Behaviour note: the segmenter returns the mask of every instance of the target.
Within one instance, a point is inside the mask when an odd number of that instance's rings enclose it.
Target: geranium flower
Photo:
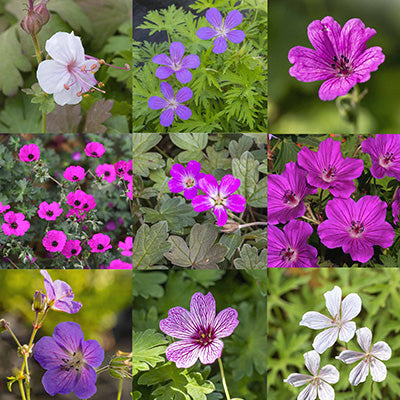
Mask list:
[[[0,214],[1,214],[8,210],[9,208],[10,210],[10,205],[4,205],[2,204],[4,203],[0,202]]]
[[[116,175],[121,176],[123,176],[126,171],[127,171],[128,167],[128,162],[123,160],[120,160],[114,164],[114,167]]]
[[[73,182],[81,181],[85,176],[85,169],[80,166],[69,166],[71,167],[67,167],[63,174],[64,179]]]
[[[174,307],[168,311],[168,318],[164,319],[160,321],[160,328],[165,334],[181,340],[175,342],[168,346],[166,350],[166,356],[169,361],[175,362],[178,368],[188,368],[194,365],[199,358],[202,364],[211,364],[221,357],[223,347],[223,343],[220,339],[231,335],[239,323],[237,311],[230,307],[223,310],[215,317],[216,309],[216,304],[213,296],[210,292],[205,297],[202,293],[198,292],[191,297],[190,312],[181,307]]]
[[[212,27],[213,28],[205,27],[198,29],[197,34],[198,37],[203,40],[207,40],[212,38],[216,38],[214,42],[213,50],[212,51],[217,54],[225,52],[227,48],[227,40],[228,40],[234,43],[239,43],[243,41],[245,37],[245,33],[241,30],[232,29],[238,26],[242,22],[243,18],[242,14],[238,10],[233,10],[229,12],[224,21],[220,12],[217,8],[212,8],[206,11],[206,18]]]
[[[318,267],[318,257],[317,250],[313,247],[307,244],[307,240],[313,232],[311,225],[303,221],[292,220],[283,228],[283,232],[275,226],[269,225],[267,229],[268,241],[268,267],[281,268],[304,267]]]
[[[186,120],[190,118],[192,114],[190,108],[180,103],[186,102],[191,99],[193,95],[192,89],[185,87],[178,90],[178,91],[175,97],[172,86],[168,82],[163,82],[159,85],[164,98],[157,96],[152,96],[148,101],[148,107],[154,110],[164,109],[160,116],[160,124],[165,127],[170,126],[173,122],[175,114],[182,120]]]
[[[366,44],[369,39],[377,33],[374,29],[366,28],[362,21],[356,18],[348,20],[343,28],[332,17],[328,16],[320,20],[315,20],[307,28],[309,40],[316,50],[300,46],[296,46],[289,51],[288,58],[293,65],[289,71],[290,75],[303,82],[311,82],[321,80],[325,81],[319,89],[319,96],[321,100],[333,100],[337,97],[345,95],[358,83],[362,83],[370,80],[370,73],[377,70],[379,65],[384,62],[385,58],[380,47],[372,47],[368,49]]]
[[[39,205],[39,208],[37,212],[39,217],[46,220],[51,221],[55,221],[63,212],[63,210],[58,202],[47,203],[46,200]]]
[[[68,240],[65,245],[62,251],[61,252],[67,259],[71,258],[71,257],[79,255],[82,250],[81,244],[80,240]]]
[[[127,236],[129,237],[126,237],[125,241],[119,241],[118,246],[121,250],[122,248],[121,254],[128,257],[132,256],[133,252],[132,250],[133,248],[133,237]]]
[[[365,382],[369,372],[371,372],[372,380],[376,382],[381,382],[385,380],[387,375],[386,365],[379,360],[385,361],[391,359],[392,351],[389,345],[383,341],[379,341],[372,346],[372,333],[370,329],[366,327],[356,330],[357,341],[364,352],[360,352],[347,350],[343,351],[336,358],[347,364],[362,360],[350,373],[349,378],[350,385],[357,386],[360,382]]]
[[[13,235],[18,236],[24,236],[26,232],[30,227],[29,221],[25,220],[25,215],[21,213],[14,213],[12,210],[4,214],[4,220],[6,222],[2,224],[2,229],[5,235],[9,236]]]
[[[49,274],[46,270],[41,270],[40,272],[44,278],[44,284],[46,291],[46,302],[51,309],[55,311],[60,311],[65,312],[69,314],[77,313],[83,305],[79,302],[74,301],[74,294],[70,286],[66,282],[59,280],[55,280],[54,283]]]
[[[343,251],[349,254],[354,261],[358,261],[364,263],[371,259],[374,254],[374,245],[380,246],[384,248],[388,248],[392,245],[395,234],[393,227],[385,221],[387,204],[380,200],[378,196],[372,196],[366,195],[356,202],[352,198],[344,199],[335,199],[328,201],[325,211],[328,219],[318,226],[318,234],[323,244],[329,248],[333,248],[342,247]]]
[[[349,294],[342,300],[342,289],[336,285],[333,290],[327,291],[324,295],[326,302],[326,306],[331,316],[330,318],[318,312],[312,311],[305,313],[299,325],[308,327],[312,329],[325,329],[316,336],[313,343],[313,347],[318,353],[322,354],[325,350],[333,345],[338,339],[347,343],[353,338],[356,330],[356,324],[352,320],[360,313],[362,304],[361,299],[358,294],[354,293]]]
[[[131,263],[125,262],[121,260],[117,259],[112,261],[107,269],[133,269],[133,264]]]
[[[299,400],[314,400],[318,397],[321,400],[334,400],[335,396],[334,389],[328,384],[334,384],[338,382],[340,377],[339,372],[333,365],[328,364],[320,369],[320,355],[315,351],[309,351],[303,355],[306,367],[312,375],[293,373],[291,374],[283,381],[295,387],[302,386],[308,383],[305,389],[300,392],[297,398]]]
[[[166,79],[175,73],[176,77],[179,82],[184,84],[190,82],[192,79],[192,73],[187,69],[194,69],[200,66],[200,58],[196,55],[189,55],[183,58],[185,51],[185,46],[179,42],[172,42],[169,49],[171,58],[164,54],[160,54],[153,57],[152,61],[157,64],[164,65],[157,68],[155,75],[160,79]]]
[[[343,198],[349,197],[355,190],[355,185],[353,180],[361,176],[364,166],[362,160],[358,159],[348,158],[344,159],[341,152],[341,145],[340,141],[334,141],[331,137],[320,143],[317,153],[304,146],[298,154],[297,162],[299,166],[308,172],[307,181],[311,186],[325,189],[329,189],[331,194],[336,197]]]
[[[27,144],[22,147],[19,152],[19,157],[21,161],[26,162],[31,162],[36,161],[39,159],[40,155],[40,151],[39,147],[35,144]]]
[[[101,164],[96,167],[96,168],[95,172],[98,177],[102,178],[108,182],[111,183],[115,181],[116,177],[116,173],[113,164]]]
[[[268,200],[267,204],[268,218],[268,222],[273,225],[286,222],[304,215],[305,211],[303,200],[308,194],[314,194],[318,191],[308,184],[306,178],[307,173],[294,162],[291,162],[286,165],[284,170],[281,175],[271,174],[268,177],[267,196]]]
[[[238,213],[243,212],[245,209],[246,200],[244,196],[237,194],[233,194],[239,187],[241,183],[240,179],[236,179],[231,175],[225,175],[221,180],[219,186],[216,179],[213,175],[207,174],[198,181],[198,187],[207,195],[198,195],[192,199],[192,204],[195,211],[198,212],[206,211],[212,209],[217,219],[217,226],[224,226],[227,221],[227,213],[226,208]]]
[[[76,209],[82,210],[86,212],[90,210],[95,208],[96,204],[94,197],[92,195],[88,194],[81,190],[76,190],[78,191],[68,193],[67,198],[67,204],[75,208]]]
[[[56,230],[49,230],[43,239],[42,242],[45,248],[50,252],[61,252],[66,244],[67,238],[66,234],[64,232]]]
[[[87,144],[84,150],[86,155],[90,157],[101,158],[105,152],[105,148],[103,145],[103,144],[96,142],[91,142]]]
[[[125,181],[134,183],[133,182],[133,159],[132,159],[126,162],[126,170],[124,171],[122,176]]]
[[[201,168],[201,164],[198,162],[193,160],[188,162],[186,169],[180,164],[173,164],[171,168],[170,173],[172,177],[168,182],[168,186],[170,191],[174,193],[179,193],[183,191],[186,199],[193,199],[197,195],[198,191],[198,181],[206,175],[200,172]]]
[[[92,238],[88,240],[88,244],[91,248],[91,252],[95,253],[98,252],[104,252],[112,248],[110,244],[110,237],[107,235],[99,233],[98,233],[92,236]]]
[[[57,325],[54,330],[53,337],[47,336],[43,337],[35,344],[34,351],[34,356],[43,369],[47,370],[42,378],[42,383],[45,390],[52,396],[59,394],[67,394],[74,391],[76,397],[80,399],[87,399],[93,396],[97,390],[95,385],[97,377],[96,368],[100,366],[104,359],[104,351],[100,345],[96,340],[84,340],[84,336],[80,326],[74,322],[62,322]]]

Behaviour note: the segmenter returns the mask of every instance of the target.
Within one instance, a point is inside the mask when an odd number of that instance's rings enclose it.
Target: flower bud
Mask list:
[[[36,35],[41,29],[50,19],[50,14],[47,9],[46,4],[48,0],[42,0],[34,6],[29,8],[27,15],[23,18],[20,24],[21,28],[26,32],[31,35]]]
[[[9,326],[9,323],[3,319],[0,319],[0,333],[4,332],[4,331],[8,330]]]
[[[48,22],[50,18],[50,14],[46,6],[48,0],[43,0],[38,3],[38,4],[34,6],[33,10],[40,16],[41,20],[41,25],[43,26],[48,23]]]
[[[222,227],[222,232],[229,233],[233,233],[237,231],[240,227],[239,223],[236,222],[232,220],[228,220],[226,224]]]
[[[33,311],[38,313],[43,311],[45,307],[46,303],[46,295],[42,294],[40,290],[38,291],[36,291],[33,300],[32,309]]]
[[[128,353],[120,351],[118,351],[115,357],[110,361],[109,368],[109,372],[112,377],[119,379],[125,379],[123,378],[131,379],[132,377],[131,373],[132,363],[132,353]]]

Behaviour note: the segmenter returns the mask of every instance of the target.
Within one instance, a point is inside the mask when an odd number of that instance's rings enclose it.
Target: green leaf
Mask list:
[[[239,159],[241,155],[245,152],[250,150],[252,146],[253,142],[253,140],[249,137],[245,136],[241,136],[239,140],[240,141],[230,141],[229,146],[229,151],[231,155],[232,158],[237,158]]]
[[[186,275],[187,277],[195,282],[196,282],[206,288],[208,288],[214,285],[218,281],[222,278],[225,273],[225,271],[219,270],[215,270],[208,269],[204,270],[199,270],[189,271]]]
[[[133,296],[140,296],[146,299],[150,297],[160,298],[163,296],[164,292],[163,286],[161,284],[167,280],[167,275],[162,272],[148,272],[146,273],[134,273],[133,278]]]
[[[160,134],[156,133],[133,133],[133,169],[134,173],[142,176],[147,177],[152,169],[153,170],[164,167],[165,163],[160,154],[148,151],[158,144],[162,138]]]
[[[245,244],[240,251],[240,258],[234,259],[234,264],[237,269],[267,269],[267,249],[263,249],[259,255],[258,253],[258,249],[247,244]]]
[[[141,399],[142,395],[140,392],[136,391],[134,391],[132,395],[132,400],[137,400]]]
[[[274,163],[273,171],[271,172],[278,174],[282,173],[287,163],[292,162],[297,162],[297,155],[300,149],[290,138],[284,139],[283,138],[280,146],[280,150],[276,159]]]
[[[35,104],[39,104],[39,110],[46,115],[53,111],[54,111],[56,104],[53,97],[43,92],[38,83],[32,85],[31,89],[22,89],[23,92],[34,97],[30,101]]]
[[[208,133],[170,133],[169,135],[171,140],[175,145],[181,149],[191,151],[198,150],[202,150],[206,147],[208,140]]]

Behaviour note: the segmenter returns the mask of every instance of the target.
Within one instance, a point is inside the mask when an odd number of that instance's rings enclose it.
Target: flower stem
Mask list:
[[[370,400],[373,400],[373,390],[374,382],[373,379],[371,383],[370,394]]]
[[[21,379],[18,380],[18,381],[21,394],[21,396],[22,400],[26,400],[26,399],[23,383]]]
[[[239,229],[241,229],[247,227],[259,225],[263,225],[267,226],[268,224],[267,222],[263,222],[259,221],[261,222],[256,222],[248,223],[241,225],[239,225]]]
[[[119,380],[119,384],[118,393],[117,400],[121,400],[122,393],[123,381],[122,379]]]
[[[219,368],[220,366],[221,378],[222,382],[225,393],[227,400],[231,400],[228,389],[226,382],[223,365],[222,362],[221,358],[218,358]]]

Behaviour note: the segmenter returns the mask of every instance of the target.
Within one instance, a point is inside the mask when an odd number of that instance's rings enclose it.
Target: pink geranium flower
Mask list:
[[[110,237],[107,235],[99,233],[98,233],[94,235],[93,236],[88,242],[89,247],[91,248],[91,252],[95,253],[98,252],[104,252],[112,248],[110,244]]]
[[[113,164],[101,164],[96,167],[96,168],[95,172],[98,177],[103,179],[110,183],[114,182],[116,178],[116,173]]]
[[[187,165],[186,168],[178,163],[172,165],[170,172],[172,178],[168,182],[168,186],[171,192],[176,193],[184,192],[185,199],[192,199],[197,196],[198,190],[198,181],[206,175],[200,172],[201,168],[201,164],[194,160],[190,160]]]
[[[92,195],[88,194],[81,190],[78,190],[74,192],[70,192],[67,196],[67,204],[71,206],[76,209],[85,211],[86,212],[90,210],[95,208],[96,204],[94,197]]]
[[[71,167],[67,167],[63,174],[63,177],[67,180],[73,182],[77,182],[82,180],[85,176],[85,169],[80,166],[69,166]]]
[[[86,155],[90,157],[101,158],[105,152],[105,148],[101,143],[95,142],[91,142],[87,144],[84,150]]]
[[[118,246],[121,250],[122,248],[121,254],[129,257],[132,256],[133,252],[132,250],[133,248],[133,237],[129,237],[129,236],[124,240],[126,241],[119,241]]]
[[[133,267],[132,263],[125,262],[121,260],[117,259],[112,261],[107,269],[132,269]]]
[[[37,212],[40,218],[43,219],[50,221],[54,221],[62,214],[63,210],[58,202],[53,202],[50,204],[45,201],[39,205],[39,207],[38,212]]]
[[[39,147],[35,144],[27,144],[22,147],[19,152],[19,157],[21,161],[26,162],[31,162],[36,161],[39,159],[40,155],[40,151]]]
[[[70,258],[79,255],[82,250],[81,244],[80,240],[68,240],[65,245],[62,251],[61,252],[65,257],[69,259]]]
[[[64,232],[56,230],[49,230],[43,239],[42,242],[45,248],[50,252],[61,252],[66,244],[67,238],[66,234]]]
[[[18,236],[23,236],[30,227],[30,222],[25,220],[25,215],[21,213],[14,213],[12,210],[3,215],[6,223],[2,224],[2,229],[5,235],[9,236],[13,235]]]

